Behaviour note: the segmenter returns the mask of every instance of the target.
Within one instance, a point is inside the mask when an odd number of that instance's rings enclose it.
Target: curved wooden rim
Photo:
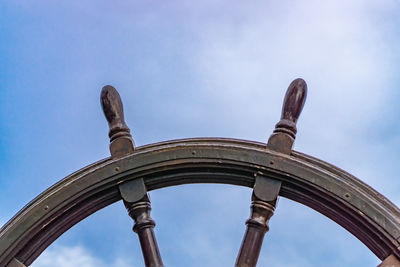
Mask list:
[[[47,247],[58,237],[75,224],[101,208],[121,199],[117,186],[126,181],[143,177],[148,191],[169,186],[191,183],[221,183],[252,187],[257,175],[263,176],[283,181],[280,195],[308,206],[330,218],[353,234],[371,250],[381,261],[391,254],[400,258],[399,246],[400,228],[400,210],[383,196],[361,181],[342,170],[322,161],[294,151],[289,156],[267,149],[265,144],[261,143],[232,139],[203,138],[177,140],[153,144],[137,148],[134,153],[119,159],[106,159],[88,166],[70,175],[46,190],[28,204],[0,229],[0,266],[5,266],[13,257],[26,265],[31,264],[40,254]]]

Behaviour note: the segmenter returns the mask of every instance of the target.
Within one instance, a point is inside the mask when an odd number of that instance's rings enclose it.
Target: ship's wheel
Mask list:
[[[72,226],[98,210],[118,201],[122,201],[134,223],[133,231],[138,234],[145,264],[147,267],[163,266],[153,229],[155,224],[150,215],[149,191],[165,187],[193,183],[213,183],[228,184],[253,188],[251,199],[250,217],[246,222],[246,231],[234,266],[243,267],[256,266],[264,236],[268,229],[268,222],[273,214],[277,199],[284,197],[303,204],[328,217],[350,232],[369,248],[382,262],[379,267],[400,267],[400,210],[383,196],[355,177],[346,172],[316,158],[291,150],[296,134],[296,123],[306,99],[307,87],[303,79],[296,79],[289,86],[284,100],[281,119],[266,144],[242,140],[215,138],[186,139],[157,143],[135,148],[129,129],[124,121],[122,103],[117,91],[112,86],[105,86],[101,93],[101,104],[109,126],[110,147],[111,157],[98,161],[68,176],[43,192],[28,204],[0,229],[0,266],[14,267],[29,266],[47,247]]]

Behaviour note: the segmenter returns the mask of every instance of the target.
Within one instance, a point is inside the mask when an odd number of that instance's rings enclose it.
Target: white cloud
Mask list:
[[[382,40],[380,24],[374,24],[369,15],[369,5],[360,3],[357,5],[334,1],[302,1],[300,2],[284,2],[268,11],[266,16],[252,12],[244,12],[243,21],[238,25],[229,20],[212,21],[212,25],[200,26],[203,42],[197,54],[196,67],[206,84],[205,92],[212,98],[218,98],[226,108],[233,109],[241,103],[247,107],[240,110],[247,114],[257,114],[254,104],[258,106],[262,114],[265,110],[280,109],[281,101],[285,89],[291,80],[299,76],[303,77],[309,82],[310,92],[307,108],[314,110],[307,113],[327,115],[336,125],[349,115],[358,118],[358,123],[365,123],[370,118],[365,116],[380,107],[388,96],[388,88],[384,87],[387,70],[394,67],[396,62],[391,59],[390,51]],[[264,100],[265,106],[260,106],[260,99]],[[282,14],[278,20],[274,13]]]
[[[367,136],[371,129],[378,129],[384,113],[396,108],[391,101],[398,90],[394,87],[393,73],[398,67],[399,50],[396,42],[389,41],[395,33],[393,29],[395,23],[394,10],[400,10],[400,6],[392,1],[375,2],[354,0],[356,1],[299,1],[295,2],[281,1],[277,6],[258,2],[254,5],[245,7],[240,10],[240,19],[222,15],[217,19],[205,21],[192,27],[200,32],[201,40],[198,50],[194,52],[193,68],[202,81],[202,98],[207,100],[210,121],[215,118],[221,122],[218,126],[225,129],[230,136],[266,141],[274,125],[279,119],[282,100],[286,89],[292,79],[302,76],[308,84],[309,91],[305,107],[298,124],[298,137],[295,145],[296,149],[323,159],[351,172],[373,186],[382,190],[385,195],[394,196],[390,188],[400,189],[400,183],[396,186],[384,186],[370,155],[375,151],[382,155],[391,147],[393,140],[378,139]],[[378,130],[394,132],[394,128]],[[385,180],[390,184],[390,176]]]
[[[164,140],[169,135],[187,133],[189,137],[197,133],[194,129],[200,126],[205,134],[226,133],[221,135],[266,141],[279,117],[283,95],[291,80],[300,76],[306,79],[309,86],[309,95],[300,121],[296,149],[303,151],[333,163],[355,174],[395,200],[400,185],[396,178],[395,162],[390,166],[375,164],[386,158],[372,155],[387,155],[388,146],[399,147],[399,141],[369,140],[363,135],[375,121],[394,92],[389,75],[398,68],[398,42],[389,42],[387,38],[394,33],[394,24],[389,16],[398,6],[389,1],[372,2],[366,1],[280,1],[277,5],[263,1],[241,4],[226,1],[181,2],[147,7],[142,12],[134,5],[127,7],[113,3],[106,11],[101,3],[85,6],[85,15],[73,18],[87,18],[86,13],[91,13],[90,21],[96,22],[97,31],[84,31],[85,23],[72,23],[81,35],[72,27],[71,40],[88,40],[87,51],[79,45],[74,54],[88,57],[85,61],[72,67],[88,66],[76,76],[69,76],[67,87],[83,91],[76,83],[78,76],[85,81],[85,88],[90,88],[104,79],[117,80],[123,87],[146,91],[146,95],[127,89],[124,100],[127,120],[137,122],[139,113],[145,123],[131,123],[134,135],[152,136],[154,140]],[[157,223],[156,232],[167,266],[180,266],[168,263],[174,261],[182,264],[181,257],[188,258],[200,266],[219,266],[232,265],[245,228],[244,223],[249,213],[250,193],[241,195],[229,190],[214,194],[217,190],[206,190],[200,195],[197,190],[181,189],[189,194],[157,197],[158,191],[153,193],[153,216]],[[324,250],[337,256],[344,262],[355,255],[363,259],[368,253],[357,240],[352,239],[336,225],[304,207],[280,203],[275,216],[271,219],[271,231],[267,234],[260,260],[272,266],[321,266],[320,262],[325,262]],[[45,251],[32,266],[52,266],[127,266],[127,262],[121,259],[110,262],[98,257],[82,246],[54,246]],[[172,77],[180,82],[171,82],[163,76],[163,72],[171,74],[168,60],[158,54],[164,53],[184,57],[192,77]],[[67,162],[72,169],[71,161],[87,142],[75,138],[76,148],[63,149],[74,156],[69,160],[61,160],[56,163]],[[151,47],[147,50],[135,45],[144,36],[134,31],[135,26],[152,35],[140,45]],[[85,136],[97,136],[97,129],[88,119],[85,123]],[[309,246],[317,247],[321,253],[322,261],[312,261]],[[101,46],[105,39],[114,40],[109,50]],[[55,141],[57,151],[61,143],[70,145],[71,140]],[[143,85],[134,81],[139,77],[151,80]],[[122,34],[114,36],[102,23]],[[180,203],[171,203],[163,212],[163,206],[170,199]],[[77,106],[87,106],[86,101],[76,106],[76,113],[83,113]],[[133,51],[150,56],[140,59]],[[96,151],[97,145],[82,151]],[[189,90],[173,90],[175,85]],[[98,105],[98,92],[92,94]],[[70,14],[62,7],[59,14]],[[175,103],[173,110],[167,109],[170,103]],[[87,109],[98,112],[97,105]],[[129,232],[127,227],[114,230]],[[138,9],[136,18],[130,13]],[[197,202],[187,208],[195,197]],[[128,251],[123,259],[132,257]],[[80,231],[94,231],[88,227]],[[177,58],[175,62],[182,63],[182,58]],[[178,227],[167,227],[168,222]],[[47,49],[42,55],[50,55]],[[158,101],[166,106],[158,107]],[[106,126],[102,119],[98,124]],[[150,85],[158,84],[157,90]],[[114,252],[120,248],[110,247]],[[45,11],[42,15],[54,13]],[[76,233],[76,239],[83,237]],[[92,85],[90,79],[97,80]],[[48,111],[41,114],[52,114]]]
[[[115,259],[113,262],[107,263],[102,259],[95,256],[85,248],[80,246],[74,246],[70,247],[66,246],[55,246],[46,250],[42,254],[31,266],[36,267],[55,267],[53,266],[62,267],[124,267],[131,267],[135,265],[129,263],[125,260],[120,258]],[[141,264],[137,264],[136,266],[141,266]]]

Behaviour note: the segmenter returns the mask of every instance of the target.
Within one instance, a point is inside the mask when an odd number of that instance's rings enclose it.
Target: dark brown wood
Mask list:
[[[291,135],[295,138],[296,131],[296,123],[303,108],[306,98],[307,91],[307,87],[306,83],[303,79],[299,78],[293,81],[289,86],[285,95],[282,110],[281,116],[281,120],[276,126],[275,132],[287,132],[286,130],[291,131],[287,133]]]
[[[143,179],[139,178],[122,184],[118,187],[125,206],[129,214],[135,222],[133,229],[138,235],[146,267],[159,267],[163,266],[161,258],[153,230],[155,223],[150,216],[151,205]],[[119,158],[134,152],[134,145],[129,129],[124,120],[123,107],[120,95],[114,87],[108,85],[103,87],[101,94],[101,105],[109,126],[110,150],[112,158]],[[119,171],[119,167],[116,167],[115,171]]]
[[[296,124],[305,102],[307,93],[307,87],[306,83],[303,79],[299,78],[293,81],[289,86],[286,93],[283,104],[281,117],[280,121],[276,124],[275,129],[273,133],[270,137],[267,144],[268,148],[278,151],[282,153],[289,154],[293,145],[297,131]]]
[[[101,105],[109,126],[110,150],[112,158],[120,157],[132,153],[134,149],[134,144],[130,132],[130,130],[126,124],[124,119],[123,108],[122,102],[119,94],[115,88],[109,85],[104,86],[101,92]]]
[[[256,266],[261,248],[264,236],[268,229],[268,222],[273,214],[276,204],[281,185],[281,182],[268,178],[256,176],[252,197],[251,214],[246,223],[247,227],[236,262],[236,267],[252,267]],[[288,88],[284,99],[281,117],[268,141],[267,148],[282,153],[287,154],[291,153],[292,148],[297,131],[296,127],[296,123],[303,108],[305,102],[307,91],[307,85],[303,79],[298,78],[291,83]],[[270,165],[275,164],[271,160]]]
[[[263,241],[265,233],[269,230],[268,223],[269,220],[273,215],[276,203],[276,199],[268,202],[261,200],[253,193],[252,197],[251,212],[250,218],[246,222],[247,227],[246,231],[235,265],[237,267],[252,267],[256,266]]]
[[[235,266],[238,267],[251,267],[256,266],[263,241],[265,233],[268,231],[268,222],[273,214],[281,187],[281,182],[274,179],[270,179],[265,177],[259,176],[256,174],[252,197],[251,212],[250,217],[246,222],[246,231],[237,258]]]
[[[125,206],[129,214],[135,222],[135,224],[133,227],[133,231],[137,233],[138,235],[146,267],[160,267],[164,266],[162,262],[161,256],[158,247],[153,230],[155,223],[150,214],[151,207],[149,198],[147,193],[142,199],[136,202],[132,203],[124,201]]]

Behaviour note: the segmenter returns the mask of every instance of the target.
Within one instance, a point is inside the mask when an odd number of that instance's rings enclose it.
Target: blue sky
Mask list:
[[[303,77],[308,83],[308,98],[299,122],[295,149],[330,162],[355,175],[399,205],[400,181],[397,168],[400,151],[399,103],[400,35],[400,2],[396,0],[368,1],[268,1],[236,2],[221,0],[159,2],[155,1],[18,1],[2,0],[0,4],[0,140],[0,225],[4,223],[25,204],[48,187],[75,170],[109,155],[108,148],[107,124],[100,108],[99,97],[102,86],[110,84],[116,87],[122,96],[126,120],[137,146],[159,141],[187,137],[210,136],[239,138],[265,142],[279,118],[283,96],[288,85],[294,78]],[[156,232],[165,266],[232,266],[245,229],[244,223],[249,213],[251,189],[217,185],[188,185],[151,192],[152,216],[157,223]],[[328,219],[305,207],[281,198],[265,238],[258,266],[375,266],[379,261],[364,245]],[[68,231],[43,253],[33,265],[37,267],[52,266],[49,259],[57,262],[57,266],[143,266],[137,238],[131,231],[132,223],[121,203],[116,203],[91,216]]]

